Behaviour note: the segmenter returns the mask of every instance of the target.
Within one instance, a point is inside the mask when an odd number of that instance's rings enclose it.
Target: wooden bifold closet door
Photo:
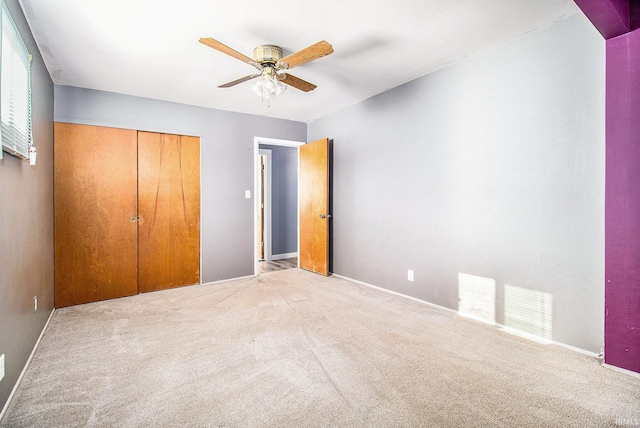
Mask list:
[[[54,128],[55,289],[55,306],[59,307],[137,294],[137,223],[130,220],[137,217],[137,131],[55,123]]]
[[[146,132],[138,132],[138,180],[139,240],[139,293],[198,283],[200,278],[200,229],[199,225],[200,209],[199,138]]]
[[[199,138],[75,124],[54,123],[55,266],[55,306],[60,307],[132,295],[136,293],[199,283],[200,232],[200,184]]]

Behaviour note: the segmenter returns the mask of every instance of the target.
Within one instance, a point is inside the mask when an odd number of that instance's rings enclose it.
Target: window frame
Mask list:
[[[32,145],[32,82],[31,69],[32,57],[18,29],[4,0],[0,0],[1,5],[0,18],[0,143],[2,150],[0,150],[0,158],[2,158],[2,152],[24,159],[29,159],[29,150]],[[3,48],[8,46],[12,48],[11,56],[12,64],[17,64],[10,69],[11,73],[5,70],[7,59],[4,55]],[[18,114],[9,114],[10,122],[5,122],[8,107],[10,111],[20,110]],[[7,74],[18,73],[18,82],[11,79],[7,80]],[[12,97],[7,99],[6,91],[9,91]],[[17,119],[20,123],[15,123],[13,119]]]

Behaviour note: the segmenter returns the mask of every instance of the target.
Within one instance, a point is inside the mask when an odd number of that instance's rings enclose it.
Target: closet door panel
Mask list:
[[[137,131],[74,124],[54,123],[55,264],[55,306],[60,307],[137,294],[137,225],[135,221],[137,210]]]
[[[140,292],[145,292],[200,283],[200,138],[145,132],[138,132],[138,142],[139,242],[139,271],[138,286]]]

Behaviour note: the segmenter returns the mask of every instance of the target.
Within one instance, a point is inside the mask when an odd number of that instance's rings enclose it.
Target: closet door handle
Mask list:
[[[139,215],[138,217],[133,216],[135,217],[131,217],[130,221],[133,222],[139,221],[140,219]]]

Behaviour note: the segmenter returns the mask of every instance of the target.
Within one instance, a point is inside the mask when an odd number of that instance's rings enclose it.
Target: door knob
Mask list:
[[[321,214],[320,213],[319,218],[323,219],[328,218],[332,217],[331,216],[330,214]]]

